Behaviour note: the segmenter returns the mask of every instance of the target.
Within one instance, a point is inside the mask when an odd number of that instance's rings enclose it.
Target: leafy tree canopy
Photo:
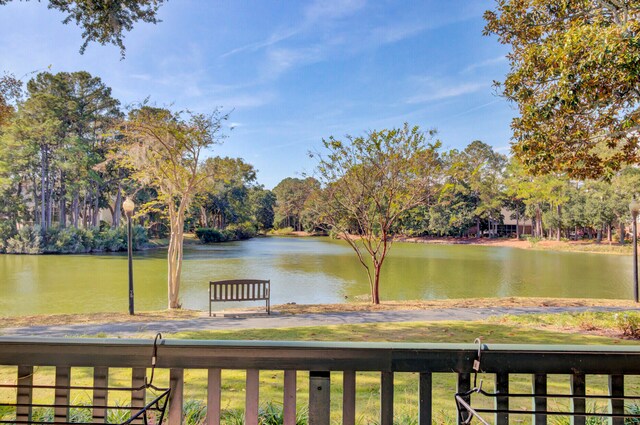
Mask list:
[[[48,8],[58,10],[68,15],[62,22],[66,24],[74,22],[83,29],[83,43],[80,49],[80,54],[84,52],[89,43],[96,42],[103,45],[110,44],[117,45],[120,49],[122,55],[124,58],[125,48],[123,41],[125,32],[132,30],[134,24],[140,21],[154,24],[158,22],[157,11],[166,0],[49,0]],[[0,5],[4,5],[14,0],[0,0]]]
[[[501,43],[510,45],[512,50],[508,57],[511,68],[503,83],[497,83],[506,97],[518,105],[520,116],[513,120],[514,152],[530,170],[536,173],[566,171],[573,177],[583,178],[611,175],[625,164],[640,162],[638,143],[640,135],[640,21],[640,0],[498,0],[495,10],[485,12],[486,25],[484,34],[496,34]]]
[[[14,110],[12,105],[12,101],[18,100],[22,92],[22,83],[11,74],[5,74],[0,77],[0,126],[4,125],[10,118]]]
[[[346,136],[345,140],[339,140],[332,137],[322,141],[326,152],[318,155],[317,175],[324,190],[321,196],[315,200],[314,208],[319,222],[342,237],[353,248],[361,265],[365,268],[371,289],[371,302],[377,305],[380,301],[379,289],[381,268],[393,241],[394,226],[406,212],[425,204],[435,183],[440,164],[438,156],[440,141],[430,142],[436,131],[424,133],[416,126],[411,128],[406,122],[403,127],[369,132],[359,137]]]

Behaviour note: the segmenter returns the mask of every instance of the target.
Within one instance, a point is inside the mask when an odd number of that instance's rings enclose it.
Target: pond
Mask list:
[[[512,248],[462,245],[436,245],[395,243],[383,268],[381,294],[383,300],[435,299],[477,297],[531,296],[540,297],[614,298],[630,299],[632,295],[632,262],[629,256],[526,250]],[[368,284],[364,270],[349,247],[344,242],[321,238],[266,237],[246,241],[212,245],[185,245],[181,299],[184,308],[207,310],[208,281],[235,278],[271,279],[272,284],[272,304],[295,303],[333,303],[348,302],[368,293]],[[79,255],[35,256],[0,255],[0,316],[53,313],[77,313],[128,310],[127,254],[105,255]],[[136,311],[166,309],[166,250],[152,250],[134,253],[134,274]],[[242,303],[226,303],[216,308],[238,307]],[[262,305],[257,302],[245,305]]]

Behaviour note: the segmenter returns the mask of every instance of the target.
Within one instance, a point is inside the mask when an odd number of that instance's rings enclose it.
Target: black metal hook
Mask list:
[[[155,336],[153,346],[153,351],[151,365],[151,375],[148,383],[145,375],[145,387],[148,388],[155,388],[152,383],[153,383],[155,369],[157,361],[157,357],[158,341],[162,339],[162,335],[159,331]]]
[[[474,377],[474,388],[480,390],[482,386],[482,381],[481,379],[480,384],[478,387],[477,382],[477,376],[479,371],[480,371],[482,348],[482,342],[480,337],[479,337],[474,340],[474,344],[478,344],[477,359],[475,359],[473,363]]]

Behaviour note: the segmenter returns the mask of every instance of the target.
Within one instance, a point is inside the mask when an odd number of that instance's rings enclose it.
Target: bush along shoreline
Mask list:
[[[257,229],[250,223],[242,223],[240,224],[233,224],[222,230],[213,228],[199,228],[195,230],[196,237],[204,244],[217,243],[250,239],[257,236]]]
[[[17,233],[8,236],[0,235],[0,253],[15,254],[28,254],[32,255],[45,254],[73,254],[99,252],[115,252],[127,250],[127,228],[123,227],[103,229],[97,228],[84,229],[72,227],[63,228],[55,226],[43,231],[39,225],[22,227]],[[148,242],[147,230],[141,226],[132,226],[132,242],[133,250],[138,250],[144,248]]]

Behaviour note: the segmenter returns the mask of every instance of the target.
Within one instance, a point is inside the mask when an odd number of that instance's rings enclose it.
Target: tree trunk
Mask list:
[[[47,182],[48,187],[47,202],[47,215],[46,219],[47,223],[47,228],[51,228],[53,213],[53,199],[54,187],[54,183],[50,177],[52,177],[48,175]]]
[[[46,149],[43,145],[41,148],[41,167],[40,171],[41,175],[40,177],[41,195],[41,211],[40,224],[42,229],[46,230],[46,177],[46,163],[45,165],[46,157]]]
[[[208,228],[208,221],[206,209],[202,206],[200,208],[200,218],[201,226],[204,228]]]
[[[168,252],[168,305],[169,309],[174,309],[181,308],[179,301],[179,294],[183,252],[184,213],[184,204],[179,207],[176,211],[174,202],[169,202],[169,207],[170,223],[171,231]]]
[[[60,192],[59,209],[60,207],[59,216],[59,223],[61,228],[66,227],[67,216],[66,209],[66,187],[64,181],[64,172],[60,171]]]
[[[557,233],[556,237],[557,241],[560,241],[561,239],[561,227],[562,229],[561,223],[561,219],[562,215],[561,206],[559,205],[557,205],[558,222]]]
[[[520,220],[519,211],[516,211],[516,238],[519,239],[520,237],[519,218]]]
[[[374,265],[374,279],[373,284],[371,290],[371,298],[372,304],[380,304],[379,289],[380,272],[382,264],[375,262]]]
[[[88,211],[87,206],[88,204],[87,199],[90,195],[88,190],[83,198],[83,228],[86,229],[88,224]]]
[[[599,226],[597,230],[597,243],[601,243],[602,241],[602,226]]]
[[[607,225],[607,239],[609,243],[610,245],[612,241],[612,227],[610,223],[608,224]]]
[[[536,223],[538,227],[538,237],[543,238],[544,236],[544,229],[542,219],[542,212],[539,204],[537,205],[536,206]]]
[[[624,224],[621,220],[619,223],[619,244],[622,245],[625,243],[625,229]]]
[[[477,228],[476,237],[479,238],[481,237],[480,226],[480,219],[478,218],[477,217],[476,222]]]
[[[73,215],[72,222],[73,226],[77,229],[78,228],[79,218],[79,194],[77,188],[74,194],[74,195],[74,197],[72,207],[72,217]]]
[[[121,186],[122,185],[118,184],[118,188],[114,205],[114,208],[112,218],[112,228],[116,228],[120,226],[121,216],[121,211],[122,195]]]
[[[98,227],[99,225],[99,192],[98,183],[96,183],[96,185],[94,195],[92,211],[92,218],[91,223],[92,227]]]

